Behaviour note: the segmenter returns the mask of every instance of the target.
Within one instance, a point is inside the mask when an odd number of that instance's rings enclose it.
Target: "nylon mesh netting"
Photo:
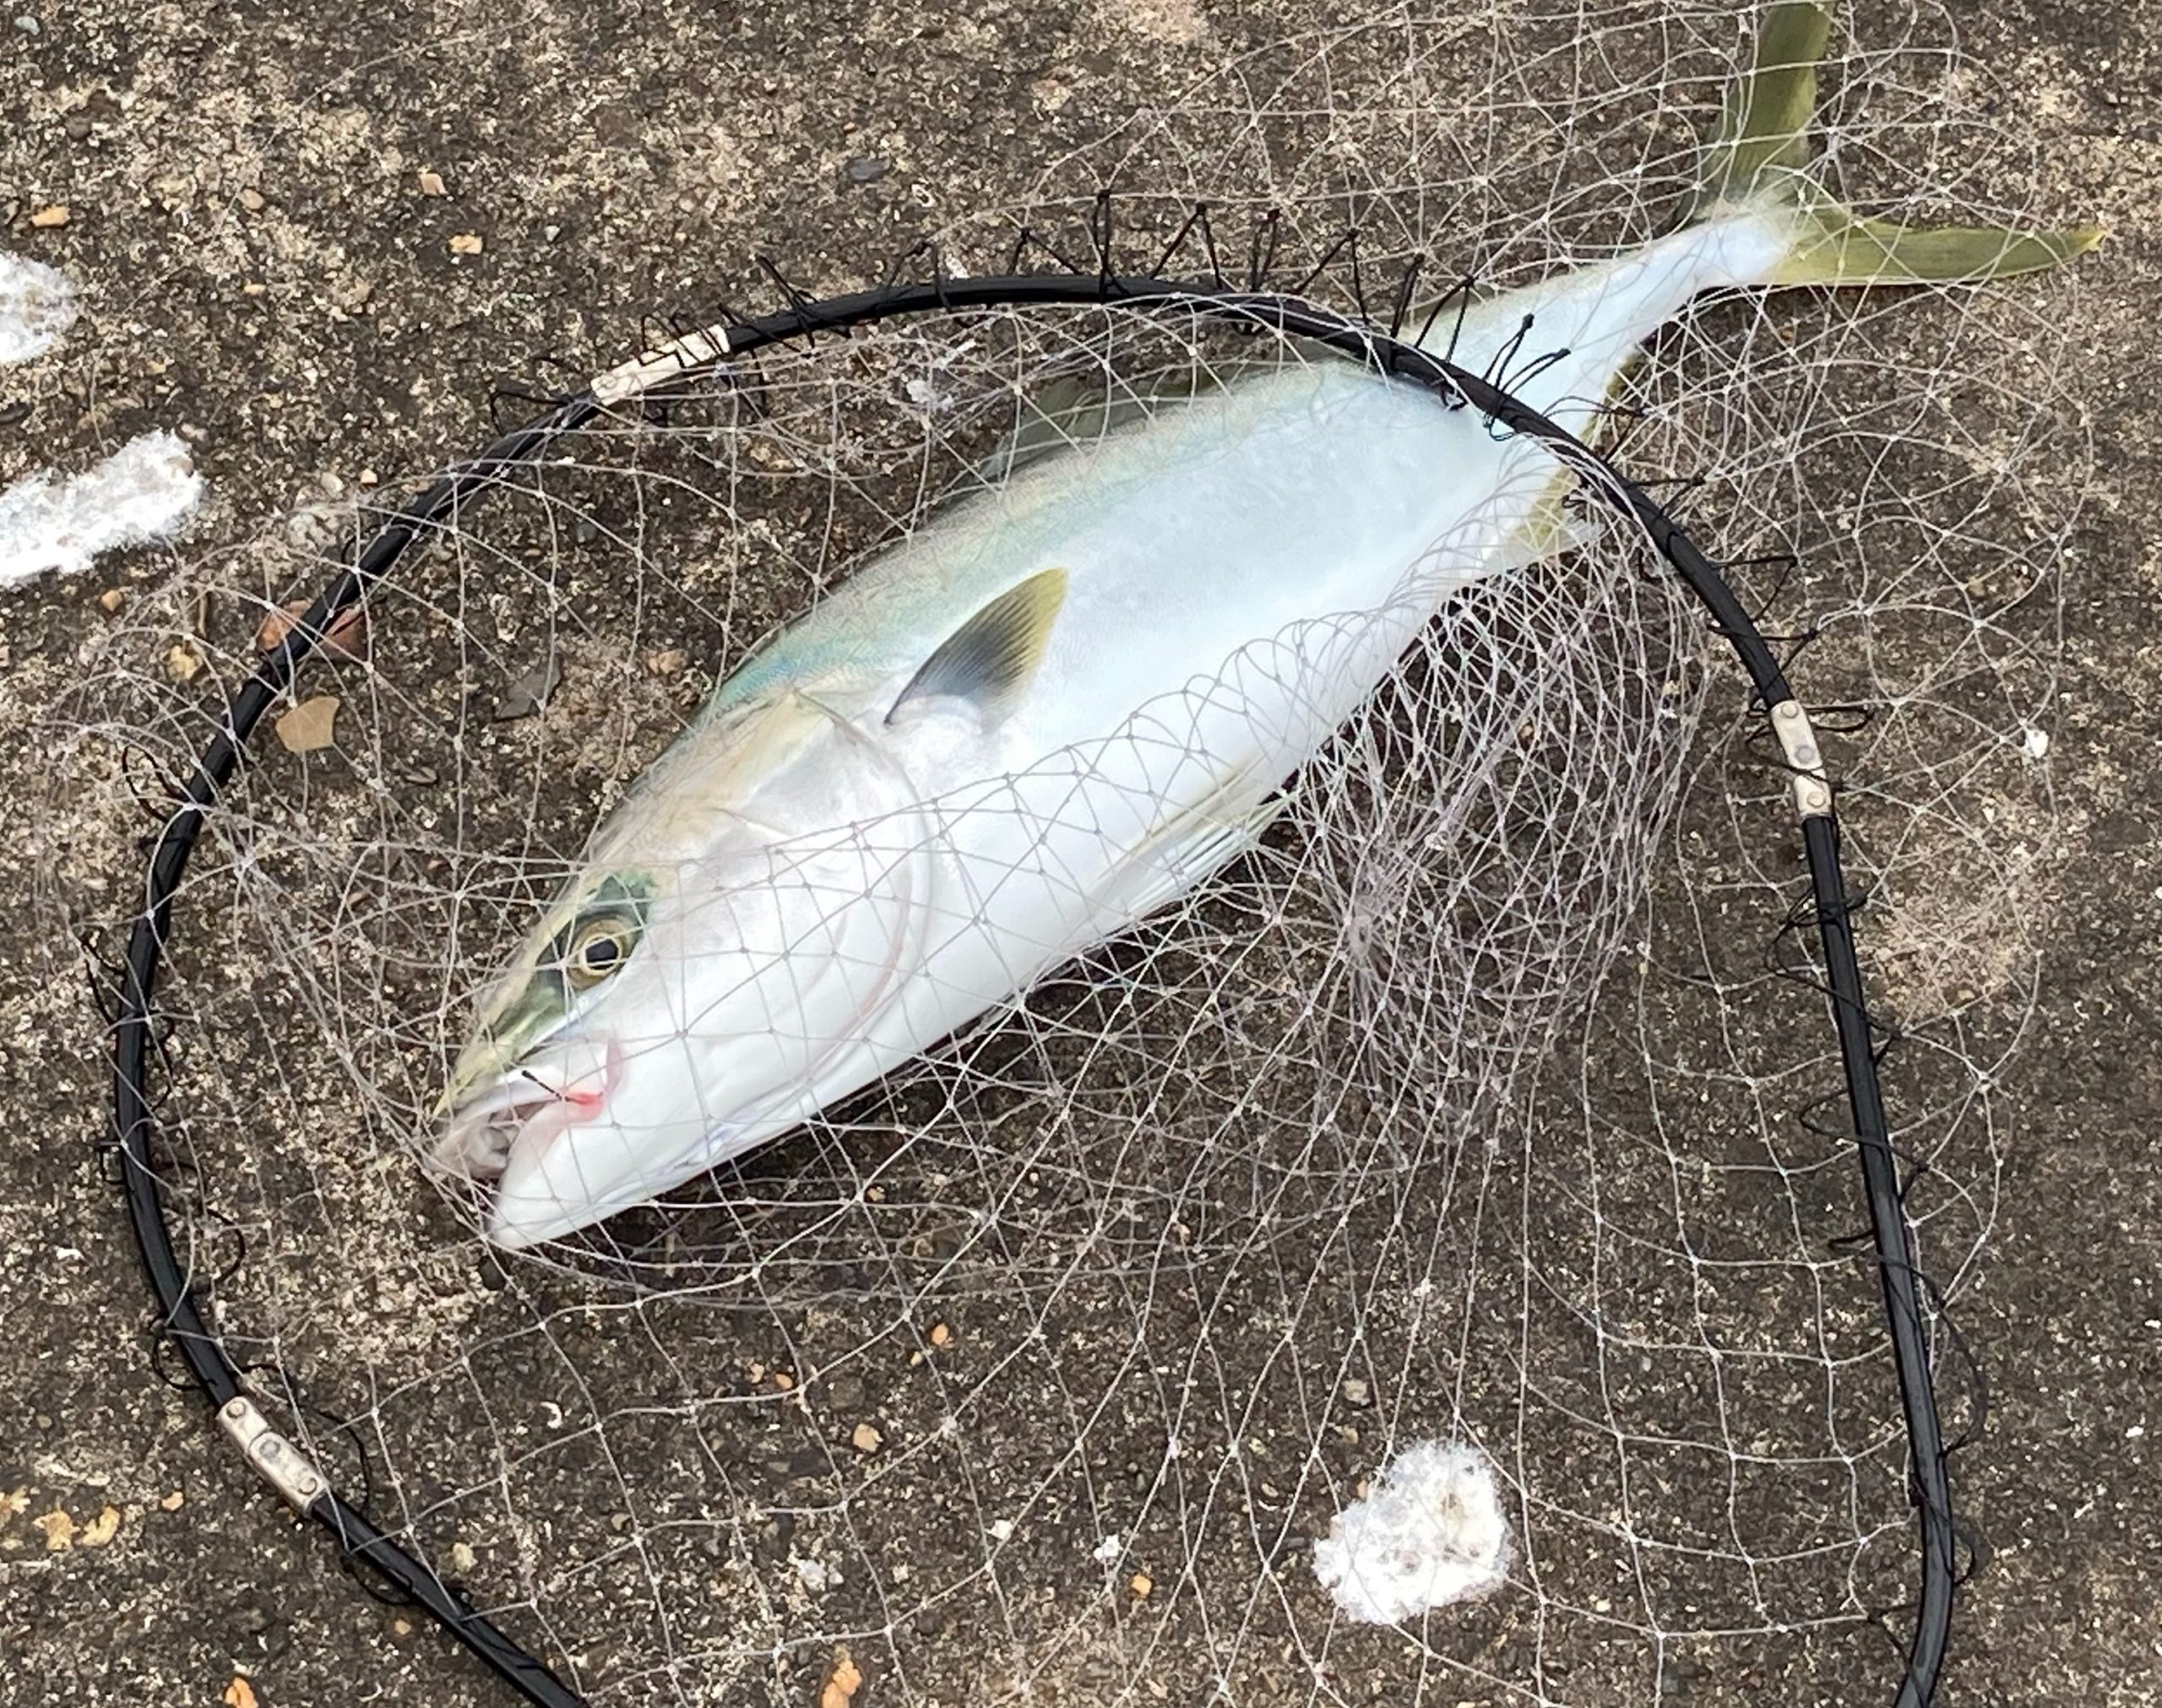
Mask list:
[[[1786,775],[1722,643],[1638,533],[1579,502],[1575,546],[1454,599],[1372,703],[1296,780],[1261,850],[903,1071],[703,1182],[535,1255],[499,1259],[418,1158],[475,990],[574,866],[585,836],[748,646],[975,483],[1026,398],[1078,374],[1132,396],[1226,365],[1330,360],[1261,333],[1125,307],[927,314],[681,380],[568,437],[437,533],[368,598],[361,656],[311,665],[299,697],[338,699],[331,746],[291,754],[267,730],[208,827],[175,913],[161,1117],[176,1212],[230,1348],[335,1482],[597,1702],[811,1700],[845,1646],[877,1703],[1401,1700],[1867,1700],[1899,1675],[1894,1630],[1915,1575],[1903,1434],[1806,915]],[[1877,1017],[1903,1034],[1885,1069],[1923,1261],[1947,1293],[1983,1258],[1996,1207],[1993,1080],[2023,1028],[2054,826],[2037,738],[2054,691],[2054,561],[2086,481],[2081,424],[2051,380],[2061,279],[1974,290],[1790,294],[1708,306],[1656,341],[1600,433],[1625,471],[1657,488],[1776,636],[1832,749]],[[1154,261],[1205,197],[1222,265],[1382,319],[1415,253],[1423,299],[1463,275],[1498,289],[1644,241],[1676,216],[1743,25],[1714,9],[1503,8],[1306,38],[1251,57],[1048,173],[1042,200],[948,234],[949,268],[1000,269],[1018,219],[1091,266],[1089,187],[1109,182],[1122,259]],[[157,596],[133,603],[58,713],[69,790],[99,815],[108,887],[69,887],[73,915],[104,929],[127,918],[143,798],[188,771],[283,603],[314,595],[371,525],[367,504],[193,554]],[[1931,11],[1866,15],[1832,68],[1824,125],[1841,193],[1871,211],[2039,223],[2007,196],[2026,165]],[[1490,1469],[1509,1542],[1499,1588],[1394,1626],[1358,1623],[1316,1575],[1315,1545],[1405,1448],[1438,1440]],[[1948,1416],[1959,1418],[1959,1364],[1940,1341]],[[1206,270],[1192,228],[1164,270]]]

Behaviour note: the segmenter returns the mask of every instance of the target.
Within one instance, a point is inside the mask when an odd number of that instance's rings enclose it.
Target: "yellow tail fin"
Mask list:
[[[2096,225],[2025,233],[2007,228],[1910,225],[1861,216],[1839,202],[1811,176],[1810,125],[1817,103],[1817,70],[1829,39],[1833,0],[1776,0],[1765,14],[1751,68],[1729,87],[1718,132],[1704,152],[1693,216],[1773,201],[1794,207],[1797,236],[1795,249],[1766,284],[1854,285],[1976,281],[2008,277],[2062,264],[2094,246],[2104,232]]]

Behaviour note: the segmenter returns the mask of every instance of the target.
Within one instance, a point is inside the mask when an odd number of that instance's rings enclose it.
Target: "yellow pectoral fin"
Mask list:
[[[942,699],[965,702],[987,712],[996,711],[1025,684],[1040,661],[1067,591],[1067,572],[1051,567],[1027,578],[986,604],[933,651],[896,700],[885,721],[891,724],[913,702]]]

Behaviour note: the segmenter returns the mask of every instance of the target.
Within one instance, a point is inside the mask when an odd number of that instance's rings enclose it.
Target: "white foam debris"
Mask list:
[[[43,263],[0,252],[0,365],[25,362],[45,354],[61,339],[76,316],[75,287],[65,274]]]
[[[1366,1623],[1390,1624],[1488,1591],[1504,1580],[1510,1559],[1510,1539],[1491,1467],[1475,1450],[1462,1445],[1430,1440],[1407,1447],[1377,1476],[1368,1494],[1339,1513],[1313,1554],[1316,1574],[1346,1616]]]
[[[40,470],[0,492],[0,588],[17,584],[42,572],[73,572],[87,568],[100,553],[168,536],[202,500],[206,485],[193,469],[187,446],[173,433],[158,431],[141,435],[85,474],[62,479],[53,469]]]
[[[2024,756],[2031,761],[2039,762],[2046,756],[2050,750],[2051,738],[2046,731],[2035,727],[2027,727],[2023,730],[2021,746]]]

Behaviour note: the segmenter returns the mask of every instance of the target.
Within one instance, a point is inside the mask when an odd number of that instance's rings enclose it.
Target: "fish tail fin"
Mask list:
[[[1866,285],[1985,281],[2062,265],[2094,247],[2104,234],[2097,225],[2028,231],[2008,227],[1917,225],[1863,216],[1839,201],[1814,178],[1810,129],[1817,103],[1818,69],[1828,43],[1834,0],[1775,0],[1765,14],[1751,66],[1727,89],[1719,129],[1703,153],[1692,221],[1750,210],[1779,216],[1794,232],[1785,255],[1758,282],[1771,285]]]

